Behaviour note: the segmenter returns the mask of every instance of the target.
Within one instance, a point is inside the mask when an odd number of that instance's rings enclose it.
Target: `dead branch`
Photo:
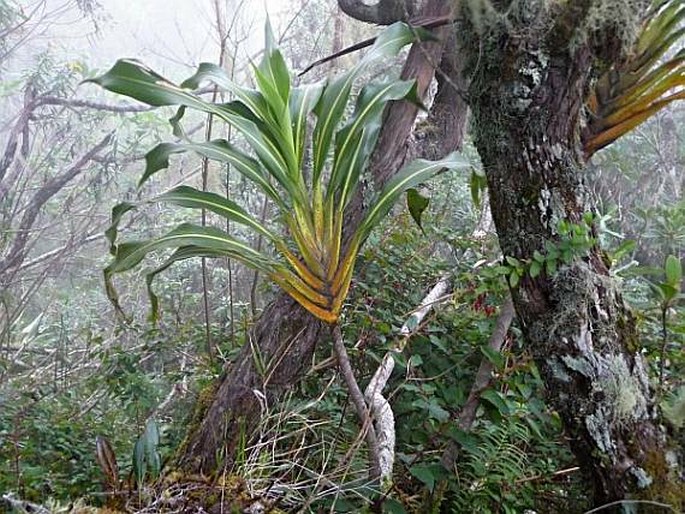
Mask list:
[[[18,228],[16,237],[6,256],[0,263],[0,274],[5,273],[8,269],[20,265],[26,256],[26,245],[32,228],[42,208],[48,200],[60,191],[72,180],[81,173],[86,165],[107,146],[113,137],[113,133],[110,133],[72,164],[67,170],[51,179],[37,191],[31,200],[30,205],[24,214]]]
[[[480,400],[481,395],[491,383],[494,366],[487,358],[483,357],[467,400],[459,414],[457,424],[461,430],[468,431],[473,423]],[[488,347],[495,352],[499,352],[504,342],[515,313],[511,296],[508,296],[501,308],[500,313],[496,321],[495,326],[488,343]],[[459,450],[457,443],[451,441],[443,454],[441,461],[444,467],[449,470],[453,470],[457,462]]]
[[[401,353],[408,340],[434,305],[442,299],[450,286],[448,277],[443,277],[438,282],[429,292],[422,301],[418,309],[411,314],[400,330],[401,339],[387,352],[368,385],[365,391],[365,397],[371,407],[379,446],[379,462],[381,473],[381,484],[383,488],[389,487],[392,481],[395,453],[395,422],[394,413],[390,404],[383,394],[383,390],[393,371],[395,362],[395,356]]]
[[[373,37],[347,47],[339,51],[333,53],[308,65],[305,69],[297,75],[302,76],[316,67],[343,56],[363,49],[371,46],[376,42],[376,37]],[[446,26],[454,22],[452,15],[448,15],[420,17],[410,21],[410,25],[414,28],[419,28],[428,30]]]
[[[150,111],[154,108],[146,105],[122,104],[110,104],[72,98],[65,98],[53,96],[40,96],[35,100],[34,109],[43,106],[49,105],[62,106],[76,108],[85,108],[117,113],[133,113]]]
[[[25,262],[18,267],[18,271],[24,270],[42,263],[57,255],[78,245],[84,245],[93,241],[104,238],[104,232],[99,232],[87,236],[77,241],[66,244],[52,250],[44,253],[30,260]]]

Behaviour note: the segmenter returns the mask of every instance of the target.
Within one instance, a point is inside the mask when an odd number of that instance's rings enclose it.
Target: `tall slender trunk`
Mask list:
[[[318,341],[327,334],[326,328],[286,295],[281,293],[262,313],[235,362],[228,367],[213,389],[201,394],[185,440],[178,452],[175,466],[188,472],[214,473],[221,464],[231,464],[242,441],[251,436],[261,417],[262,395],[266,395],[267,403],[280,396],[299,381],[310,362]],[[407,152],[407,143],[418,109],[414,104],[407,102],[394,102],[386,113],[382,131],[371,164],[371,172],[377,186],[382,186],[404,163]],[[443,54],[445,40],[416,44],[412,47],[402,73],[403,78],[416,78],[420,96],[425,93]],[[439,142],[446,152],[461,145],[467,105],[462,101],[453,102],[449,94],[450,103],[435,103],[433,108],[441,110],[439,118],[450,117],[448,138]],[[351,233],[361,221],[363,212],[362,195],[357,194],[347,211],[346,232]],[[452,0],[428,0],[423,8],[424,15],[430,16],[449,12]],[[438,29],[438,35],[446,35],[445,29]]]
[[[472,78],[469,93],[474,137],[488,180],[491,210],[504,256],[515,258],[525,270],[519,282],[512,289],[512,298],[530,350],[545,382],[549,402],[561,414],[573,451],[594,486],[597,505],[628,498],[641,498],[669,503],[677,509],[683,505],[683,485],[671,465],[666,437],[656,418],[656,408],[640,350],[635,321],[624,301],[597,244],[593,242],[594,228],[584,234],[585,214],[594,212],[594,202],[584,182],[584,160],[579,137],[583,103],[596,56],[581,44],[570,50],[568,45],[556,45],[545,38],[558,36],[537,12],[527,12],[528,20],[521,15],[526,31],[511,24],[493,22],[480,32],[474,29],[468,50]],[[572,260],[565,265],[560,259],[549,265],[555,252],[571,247]],[[536,256],[546,261],[539,274],[530,267]]]

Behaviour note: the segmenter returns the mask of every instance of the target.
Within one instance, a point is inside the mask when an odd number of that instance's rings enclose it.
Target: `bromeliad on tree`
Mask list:
[[[584,153],[588,157],[638,126],[674,101],[685,99],[685,47],[668,58],[668,53],[675,47],[685,34],[683,23],[685,19],[685,1],[655,1],[648,11],[640,34],[629,57],[622,62],[618,62],[599,78],[587,100],[589,120],[583,134]]]
[[[117,296],[112,284],[112,275],[134,268],[152,251],[171,248],[176,250],[163,265],[148,274],[148,286],[155,314],[158,303],[150,287],[153,277],[177,261],[197,256],[233,258],[267,275],[317,318],[331,324],[337,321],[351,281],[355,260],[363,242],[389,211],[402,193],[445,169],[465,168],[468,162],[454,153],[438,161],[417,160],[404,167],[376,196],[358,229],[352,234],[349,244],[343,245],[345,209],[357,187],[376,140],[385,103],[392,100],[418,101],[413,81],[392,80],[365,85],[357,96],[353,115],[345,117],[354,81],[373,61],[395,55],[399,49],[416,39],[417,32],[404,24],[398,23],[385,30],[359,64],[347,72],[324,83],[293,87],[291,75],[268,27],[264,57],[253,70],[257,89],[249,89],[233,83],[219,66],[203,63],[194,76],[177,86],[135,60],[120,60],[105,74],[91,81],[109,90],[155,106],[179,105],[178,114],[171,120],[176,134],[183,134],[180,124],[185,109],[189,108],[216,116],[237,129],[251,149],[252,153],[245,152],[228,141],[162,143],[147,153],[145,170],[139,185],[169,165],[169,157],[175,153],[194,152],[206,158],[228,164],[257,186],[279,210],[282,231],[273,230],[257,220],[235,202],[213,193],[182,185],[151,200],[210,211],[252,230],[270,241],[281,259],[276,259],[258,251],[221,229],[185,223],[166,234],[149,240],[117,243],[117,228],[124,214],[134,208],[135,204],[123,203],[114,207],[112,225],[106,233],[114,259],[105,270],[108,294],[119,309]],[[233,101],[223,104],[207,102],[192,91],[206,81],[233,95]],[[316,119],[311,132],[309,124],[312,113]],[[311,154],[311,163],[305,162]]]
[[[337,322],[351,282],[356,256],[371,231],[382,221],[402,193],[446,169],[469,168],[469,162],[453,153],[438,161],[417,160],[405,166],[387,182],[369,206],[356,230],[344,242],[345,210],[351,200],[374,147],[387,101],[396,100],[419,102],[414,81],[391,80],[365,85],[357,95],[353,114],[345,116],[354,80],[375,60],[394,56],[400,48],[417,39],[417,30],[398,22],[384,31],[356,67],[324,83],[293,87],[291,75],[280,52],[276,49],[268,25],[264,58],[253,70],[257,89],[250,89],[234,84],[218,66],[203,63],[195,74],[178,87],[135,60],[120,60],[108,73],[91,81],[109,90],[155,106],[176,105],[180,107],[172,122],[175,134],[183,137],[180,121],[188,107],[220,118],[238,131],[252,151],[248,154],[228,141],[162,143],[146,154],[146,168],[139,185],[168,166],[171,154],[193,151],[205,158],[228,164],[257,186],[278,209],[281,232],[262,224],[236,203],[217,194],[182,185],[151,200],[209,211],[249,228],[271,242],[280,259],[266,255],[219,228],[184,223],[168,233],[149,240],[117,243],[118,225],[124,215],[136,205],[124,202],[113,209],[112,224],[106,233],[114,259],[105,271],[108,296],[121,311],[111,276],[137,266],[149,252],[172,248],[176,251],[146,278],[155,317],[158,303],[150,285],[155,276],[177,261],[199,256],[233,258],[267,275],[310,313],[331,326],[338,363],[365,431],[370,453],[372,477],[381,477],[378,446],[367,406],[352,371]],[[203,82],[210,82],[229,93],[235,99],[223,104],[208,102],[192,92]],[[316,118],[311,131],[310,117]]]

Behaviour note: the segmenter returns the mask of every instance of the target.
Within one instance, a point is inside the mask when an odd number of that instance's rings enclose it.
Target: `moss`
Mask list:
[[[614,422],[622,424],[633,419],[641,419],[646,415],[647,407],[647,401],[638,378],[631,373],[623,355],[610,356],[607,360],[607,373],[599,378],[599,385],[606,395],[606,400],[609,405],[613,405]]]
[[[184,455],[191,437],[199,428],[205,416],[215,397],[219,382],[218,380],[214,380],[203,387],[198,394],[192,414],[188,423],[185,437],[176,452],[176,461]]]
[[[668,454],[660,449],[655,449],[647,452],[642,468],[647,475],[653,479],[650,486],[640,491],[638,497],[641,499],[657,501],[669,504],[675,511],[680,512],[685,511],[685,482],[678,477],[676,471],[669,463],[666,456]]]
[[[627,54],[631,49],[640,33],[644,14],[650,3],[648,0],[598,0],[590,3],[589,7],[583,18],[583,23],[576,30],[571,42],[571,51],[588,44],[607,62],[614,62]]]
[[[631,354],[636,354],[641,350],[641,346],[638,332],[635,327],[635,320],[631,313],[627,310],[624,311],[617,314],[616,319],[616,327],[620,338],[624,343],[626,350]]]
[[[685,429],[685,386],[682,386],[669,395],[669,396],[661,405],[663,414],[665,418],[675,430],[681,430]]]

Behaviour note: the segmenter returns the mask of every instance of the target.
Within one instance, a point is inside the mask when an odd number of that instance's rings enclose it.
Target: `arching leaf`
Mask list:
[[[174,154],[192,151],[204,157],[218,162],[231,164],[235,169],[249,180],[259,186],[268,197],[282,207],[287,208],[284,201],[268,180],[268,177],[258,161],[250,157],[222,138],[208,142],[202,143],[161,143],[146,154],[146,168],[139,182],[139,186],[143,185],[147,180],[160,170],[168,168],[169,164],[169,157]]]
[[[273,242],[280,242],[279,238],[254,218],[236,203],[217,194],[198,190],[188,186],[179,186],[153,199],[152,201],[167,202],[184,207],[199,209],[205,209],[237,223],[241,224],[264,236],[269,240]]]

